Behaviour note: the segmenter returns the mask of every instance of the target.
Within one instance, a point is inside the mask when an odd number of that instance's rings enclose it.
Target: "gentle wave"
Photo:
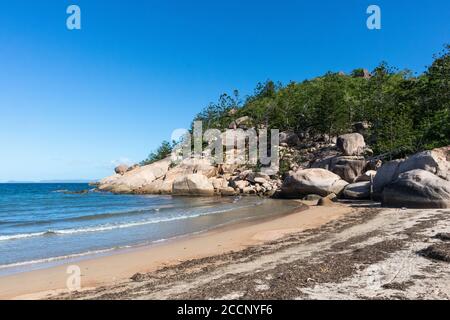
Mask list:
[[[97,226],[84,228],[72,229],[50,230],[42,232],[20,234],[6,235],[0,236],[0,241],[15,240],[33,237],[43,236],[62,235],[66,235],[82,233],[93,232],[100,232],[113,230],[140,226],[152,224],[182,220],[194,218],[213,214],[222,213],[234,210],[236,210],[236,207],[226,209],[211,211],[190,215],[183,215],[174,217],[132,222],[122,224],[104,225]],[[250,207],[261,204],[262,203],[252,204],[253,205],[243,206],[239,207],[239,209]]]
[[[92,220],[96,220],[120,217],[133,216],[141,215],[149,213],[161,213],[167,211],[171,211],[179,209],[186,209],[186,206],[181,205],[165,204],[159,204],[161,205],[150,207],[140,208],[136,207],[131,209],[105,212],[94,214],[80,216],[55,219],[28,221],[11,220],[9,221],[0,221],[0,225],[7,225],[11,227],[35,226],[63,222],[79,222]],[[199,209],[204,208],[209,206],[202,205],[204,206],[192,207],[192,209]]]
[[[142,208],[144,209],[125,210],[113,212],[101,213],[91,215],[87,215],[78,217],[73,217],[47,220],[33,221],[21,222],[23,221],[12,221],[6,222],[3,224],[8,224],[13,227],[33,226],[38,225],[43,225],[52,223],[65,222],[78,222],[94,220],[106,219],[110,218],[140,215],[150,212],[159,212],[161,208]],[[170,205],[167,209],[171,209]]]
[[[125,249],[131,246],[122,246],[124,247],[110,248],[106,249],[89,251],[81,253],[67,255],[55,257],[46,258],[27,261],[12,263],[10,264],[0,265],[0,269],[12,268],[17,267],[25,266],[29,265],[34,264],[48,263],[57,261],[69,259],[92,255],[100,254],[110,252],[119,249]]]

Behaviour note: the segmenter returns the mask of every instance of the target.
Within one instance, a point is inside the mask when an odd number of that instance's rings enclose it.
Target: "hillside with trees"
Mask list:
[[[237,90],[230,94],[222,94],[216,103],[211,103],[195,116],[194,121],[199,120],[203,122],[203,129],[215,128],[225,130],[233,120],[246,116],[250,117],[253,126],[294,132],[301,137],[323,135],[330,137],[352,131],[352,125],[357,122],[365,122],[370,126],[366,133],[366,139],[371,146],[375,154],[387,154],[392,158],[404,156],[421,150],[434,148],[450,144],[450,45],[446,45],[440,53],[435,55],[433,63],[421,75],[414,75],[408,70],[398,70],[383,62],[370,73],[363,69],[356,69],[349,74],[329,72],[322,76],[301,82],[291,82],[286,85],[269,80],[263,83],[258,83],[252,95],[241,99]],[[148,164],[161,159],[170,154],[171,144],[166,141],[141,164]]]

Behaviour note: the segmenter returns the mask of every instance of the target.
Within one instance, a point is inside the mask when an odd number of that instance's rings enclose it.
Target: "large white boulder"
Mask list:
[[[146,194],[171,194],[172,192],[173,181],[167,181],[161,178],[161,179],[154,180],[154,181],[140,188],[139,193]]]
[[[173,181],[178,176],[191,174],[198,173],[207,176],[208,178],[216,176],[218,171],[216,167],[212,165],[208,159],[202,158],[188,158],[183,160],[172,168],[166,173],[165,180],[169,180]]]
[[[168,172],[170,164],[171,163],[170,158],[167,158],[148,165],[137,168],[131,171],[126,172],[122,175],[110,177],[109,179],[100,181],[99,189],[105,191],[109,191],[117,193],[127,193],[136,192],[143,187],[164,176]]]
[[[383,206],[417,208],[450,208],[450,181],[441,178],[426,170],[417,169],[400,174],[397,179],[385,187],[382,194],[382,202]]]
[[[345,134],[338,137],[336,145],[338,148],[344,155],[349,156],[359,155],[363,154],[366,146],[364,139],[364,138],[361,134],[357,133],[353,133],[349,134]]]
[[[168,169],[165,174],[156,180],[148,184],[143,185],[139,190],[139,193],[150,194],[171,194],[173,189],[173,184],[176,179],[180,177],[188,175],[197,173],[205,176],[212,179],[216,176],[217,172],[217,168],[212,165],[207,159],[201,158],[188,158],[183,160],[175,166]]]
[[[303,169],[289,175],[284,181],[281,188],[280,196],[288,198],[301,198],[309,194],[317,194],[321,196],[326,196],[332,193],[339,195],[348,183],[340,178],[339,176],[327,170],[319,168],[311,168],[309,169]]]
[[[374,195],[380,196],[385,186],[397,179],[401,173],[419,169],[427,171],[443,179],[450,181],[450,177],[449,173],[450,169],[449,156],[449,147],[446,147],[437,149],[420,152],[405,159],[391,161],[386,163],[377,170],[377,173],[374,179]]]
[[[433,150],[424,151],[413,155],[404,160],[398,167],[398,174],[416,169],[420,169],[428,171],[444,179],[448,179],[449,162],[447,160],[447,154],[441,149],[435,149]]]
[[[187,175],[179,176],[174,180],[172,190],[172,195],[180,195],[203,196],[210,196],[214,195],[214,188],[212,184],[207,177],[201,174],[189,174]]]
[[[109,176],[104,178],[99,181],[99,187],[101,187],[112,183],[116,180],[120,178],[123,175],[117,174],[113,174],[115,175]]]

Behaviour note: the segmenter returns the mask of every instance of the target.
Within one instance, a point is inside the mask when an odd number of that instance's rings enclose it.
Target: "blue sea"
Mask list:
[[[297,205],[293,203],[255,197],[216,197],[200,198],[142,195],[119,195],[97,192],[87,184],[0,184],[0,275],[10,274],[86,258],[97,255],[108,254],[118,250],[160,242],[178,237],[201,232],[239,221],[267,217],[292,211]]]

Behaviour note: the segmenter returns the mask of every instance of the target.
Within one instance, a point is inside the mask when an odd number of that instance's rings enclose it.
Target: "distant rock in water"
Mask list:
[[[85,190],[73,191],[66,190],[62,192],[65,194],[85,194],[89,193],[89,190]]]

